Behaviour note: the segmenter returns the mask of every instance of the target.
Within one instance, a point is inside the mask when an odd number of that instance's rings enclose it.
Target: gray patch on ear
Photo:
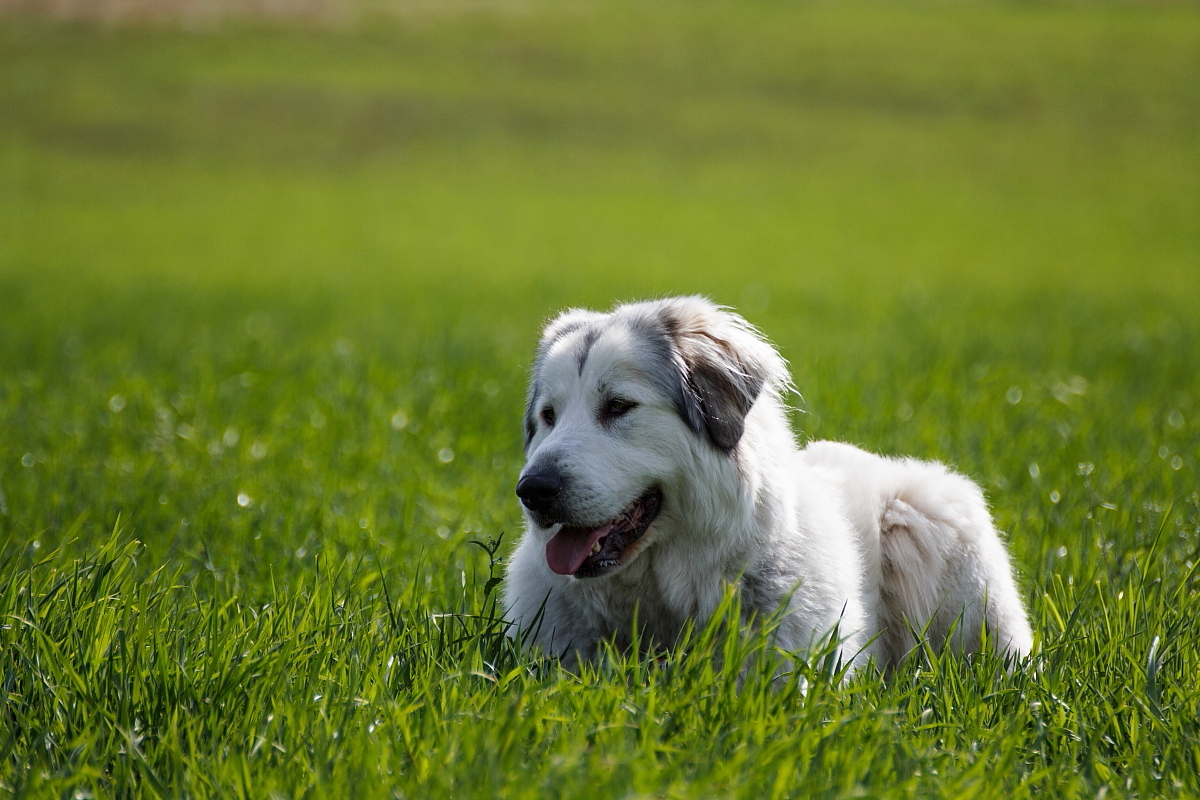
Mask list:
[[[743,435],[745,419],[763,386],[763,380],[753,375],[738,372],[734,364],[722,364],[701,360],[693,364],[688,377],[688,382],[699,401],[706,428],[715,445],[728,452],[735,447]]]
[[[726,452],[731,452],[743,436],[746,416],[765,385],[765,377],[750,364],[745,362],[729,344],[704,334],[681,336],[678,332],[679,324],[664,310],[663,317],[665,329],[672,332],[679,363],[682,392],[681,416],[697,433],[702,427],[717,447]]]
[[[628,321],[629,327],[647,346],[648,356],[638,367],[674,405],[678,414],[694,433],[701,434],[705,431],[703,412],[698,399],[686,382],[687,368],[675,344],[676,325],[674,320],[661,310],[652,314],[639,314]]]

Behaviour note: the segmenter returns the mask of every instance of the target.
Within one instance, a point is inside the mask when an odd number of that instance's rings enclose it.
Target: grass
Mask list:
[[[1191,8],[1112,6],[587,3],[411,12],[344,25],[231,23],[200,31],[158,24],[57,23],[22,15],[0,17],[0,790],[15,797],[441,797],[1194,796],[1200,793],[1200,493],[1200,79],[1200,21]],[[1008,676],[994,660],[919,653],[887,682],[864,675],[841,687],[818,652],[784,682],[771,681],[763,640],[703,628],[660,663],[619,654],[577,676],[520,655],[503,639],[494,601],[500,565],[472,540],[509,550],[521,525],[512,487],[520,462],[520,394],[538,323],[556,308],[669,292],[703,292],[741,309],[782,347],[801,391],[798,433],[949,461],[983,483],[1015,558],[1040,649],[1030,664]]]

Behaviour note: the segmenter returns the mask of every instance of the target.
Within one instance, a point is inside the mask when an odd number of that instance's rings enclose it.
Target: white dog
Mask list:
[[[685,297],[617,306],[610,314],[571,309],[553,320],[543,333],[532,374],[525,420],[526,464],[516,485],[529,525],[508,566],[505,608],[526,642],[572,664],[594,656],[601,639],[630,643],[635,612],[642,642],[670,647],[689,619],[702,623],[712,614],[730,583],[737,583],[744,615],[783,614],[776,642],[793,653],[822,643],[835,629],[843,662],[892,666],[914,647],[913,632],[922,632],[934,645],[977,650],[985,624],[996,647],[1007,656],[1022,657],[1031,649],[1031,634],[1008,559],[977,485],[937,463],[879,457],[843,443],[816,442],[798,450],[782,398],[791,385],[783,358],[745,320],[701,298]]]

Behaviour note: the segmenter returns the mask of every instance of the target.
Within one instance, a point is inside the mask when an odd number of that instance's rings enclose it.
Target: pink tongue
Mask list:
[[[546,543],[546,555],[547,563],[554,572],[561,575],[570,575],[578,571],[591,552],[592,548],[599,539],[608,534],[614,526],[610,523],[599,527],[590,529],[586,528],[563,526],[556,535]]]

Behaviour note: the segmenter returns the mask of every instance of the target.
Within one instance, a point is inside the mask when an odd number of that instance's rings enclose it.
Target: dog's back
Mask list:
[[[801,454],[810,465],[825,468],[841,486],[845,513],[857,535],[861,548],[867,606],[876,608],[875,624],[880,633],[875,650],[881,662],[896,664],[915,644],[914,635],[925,636],[937,649],[946,644],[967,652],[980,648],[984,623],[998,651],[1021,658],[1031,650],[1032,638],[1007,555],[993,524],[981,491],[975,483],[937,463],[881,457],[846,444],[822,441],[809,444]]]

